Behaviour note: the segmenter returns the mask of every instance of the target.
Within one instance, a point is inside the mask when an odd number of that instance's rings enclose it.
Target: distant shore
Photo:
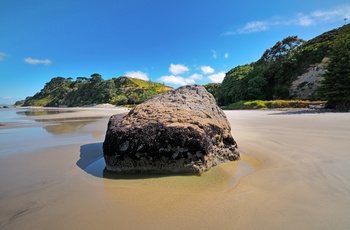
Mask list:
[[[49,114],[44,113],[42,114],[38,112],[34,115],[30,116],[26,116],[26,120],[42,120],[63,119],[67,119],[71,118],[71,119],[83,117],[83,118],[104,117],[110,117],[114,113],[126,113],[130,109],[122,107],[118,107],[108,104],[100,104],[102,105],[79,107],[62,107],[64,108],[56,107],[39,107],[35,106],[27,107],[14,107],[9,109],[25,110],[42,111],[62,111],[62,113],[57,113]],[[24,124],[21,122],[0,122],[0,129],[17,128],[23,127]],[[65,111],[74,111],[74,113],[63,113]]]

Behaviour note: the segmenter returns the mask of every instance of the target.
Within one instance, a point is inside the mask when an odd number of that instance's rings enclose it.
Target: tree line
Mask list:
[[[49,82],[47,82],[42,90],[34,95],[26,98],[23,103],[24,106],[39,106],[56,107],[64,105],[70,107],[108,103],[116,105],[130,105],[142,103],[157,94],[170,90],[171,88],[159,83],[150,82],[123,76],[124,77],[114,78],[105,81],[100,74],[94,73],[89,78],[85,77],[77,77],[75,81],[71,78],[65,78],[60,76],[52,78]]]
[[[297,99],[290,91],[291,84],[297,77],[306,72],[311,65],[319,63],[326,57],[330,57],[326,67],[326,72],[320,86],[309,99],[314,100],[327,100],[327,107],[343,110],[350,110],[350,24],[343,27],[327,32],[308,41],[301,39],[296,36],[290,36],[278,42],[272,47],[266,50],[258,61],[248,64],[235,67],[227,73],[221,85],[209,84],[205,86],[216,98],[219,105],[228,105],[239,101],[289,99]]]

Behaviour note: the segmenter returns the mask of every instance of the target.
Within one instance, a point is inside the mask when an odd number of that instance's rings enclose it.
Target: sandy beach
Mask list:
[[[215,167],[199,176],[146,176],[113,177],[103,172],[104,164],[102,153],[102,146],[109,116],[126,113],[127,109],[86,108],[82,109],[42,110],[18,110],[18,120],[0,121],[0,229],[348,229],[350,225],[350,113],[317,113],[306,111],[282,111],[268,110],[246,111],[225,111],[232,127],[232,133],[242,154],[242,160],[228,163]]]

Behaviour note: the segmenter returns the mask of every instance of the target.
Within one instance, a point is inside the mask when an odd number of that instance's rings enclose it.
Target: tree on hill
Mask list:
[[[235,67],[228,72],[223,80],[222,85],[217,95],[217,100],[220,105],[226,105],[243,100],[251,100],[280,99],[288,99],[289,95],[289,90],[288,90],[294,76],[293,70],[296,68],[296,61],[294,57],[296,53],[297,48],[301,46],[305,41],[295,36],[289,36],[278,42],[272,47],[266,50],[258,61],[253,63]]]
[[[349,90],[346,86],[350,85],[345,82],[346,70],[350,64],[347,58],[350,56],[347,50],[349,50],[348,41],[350,34],[350,24],[341,27],[324,33],[306,42],[296,36],[289,36],[278,42],[273,46],[265,51],[259,60],[250,64],[236,67],[227,72],[221,86],[215,95],[217,100],[220,105],[226,105],[243,100],[254,100],[293,99],[293,95],[290,91],[293,82],[300,76],[310,71],[310,67],[314,66],[322,62],[325,57],[336,56],[342,56],[342,72],[330,77],[330,74],[335,71],[336,67],[332,65],[337,62],[337,66],[341,65],[337,57],[333,57],[333,63],[328,65],[328,69],[327,78],[324,82],[322,93],[311,94],[310,99],[321,99],[320,94],[324,99],[328,99],[330,106],[335,103],[334,100],[338,100],[337,105],[341,97],[343,108],[346,103],[345,97],[340,94],[346,95]],[[337,82],[340,81],[343,88],[340,88],[336,85],[332,85],[332,82]],[[341,44],[337,44],[342,40],[344,40]]]
[[[203,85],[209,93],[211,93],[216,99],[218,95],[218,90],[220,89],[221,85],[220,83],[209,83],[205,85]]]
[[[248,81],[245,77],[251,72],[253,68],[253,64],[249,65],[249,64],[246,65],[238,66],[230,70],[226,75],[224,79],[220,88],[217,93],[217,98],[218,104],[223,105],[227,105],[233,102],[235,102],[241,100],[245,100]]]
[[[56,77],[51,79],[50,81],[46,83],[43,89],[32,97],[27,97],[24,102],[24,106],[47,106],[56,107],[61,105],[65,105],[69,107],[74,106],[81,106],[93,104],[109,103],[118,105],[133,104],[138,104],[150,99],[152,96],[172,89],[159,83],[155,83],[133,78],[125,77],[113,78],[109,80],[104,80],[100,74],[95,73],[90,76],[90,78],[82,77],[78,77],[74,82],[72,78]]]
[[[296,36],[289,36],[280,41],[279,41],[271,48],[266,50],[262,56],[262,60],[267,61],[274,61],[278,60],[282,58],[288,58],[292,53],[291,51],[295,50],[298,47],[302,45],[305,41],[301,39]]]
[[[95,84],[99,83],[103,81],[103,79],[101,75],[97,73],[93,74],[92,74],[89,80],[90,83]]]
[[[334,43],[329,62],[326,68],[326,72],[324,75],[324,79],[319,89],[319,92],[323,98],[327,100],[327,106],[331,108],[342,110],[350,110],[350,27],[348,27],[338,39]]]

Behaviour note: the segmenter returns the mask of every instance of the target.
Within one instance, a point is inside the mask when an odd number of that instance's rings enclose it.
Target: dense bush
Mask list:
[[[253,101],[241,101],[233,103],[228,106],[229,109],[264,109],[285,108],[308,108],[311,106],[320,106],[324,105],[325,101],[318,101],[298,100],[272,100],[268,101],[260,100],[255,100]]]
[[[70,78],[57,77],[52,78],[50,82],[46,83],[43,89],[32,97],[27,97],[22,105],[27,106],[45,106],[56,107],[62,105],[70,107],[75,106],[82,106],[86,105],[108,103],[117,105],[136,104],[142,103],[157,94],[170,90],[171,88],[162,84],[145,81],[128,77],[113,78],[109,80],[103,80],[102,76],[98,74],[93,74],[90,78],[82,77],[78,77],[75,82]]]
[[[340,28],[332,30],[306,42],[295,36],[291,36],[279,41],[272,47],[266,50],[258,61],[248,64],[236,67],[227,72],[221,86],[216,90],[215,95],[219,105],[228,105],[239,101],[256,100],[276,100],[281,99],[288,100],[293,99],[293,95],[290,94],[289,90],[293,81],[302,74],[312,65],[319,63],[326,57],[332,56],[331,61],[327,69],[326,79],[323,84],[322,89],[318,94],[314,95],[314,99],[324,99],[329,101],[329,106],[338,107],[347,107],[349,104],[349,72],[350,66],[349,62],[350,52],[349,42],[350,30],[350,25],[346,25]],[[334,46],[332,44],[339,44]]]
[[[349,111],[350,109],[350,27],[346,27],[342,32],[343,32],[335,41],[332,46],[330,60],[326,68],[327,71],[324,76],[324,80],[321,85],[318,92],[326,101],[328,99],[327,106],[334,109]]]

